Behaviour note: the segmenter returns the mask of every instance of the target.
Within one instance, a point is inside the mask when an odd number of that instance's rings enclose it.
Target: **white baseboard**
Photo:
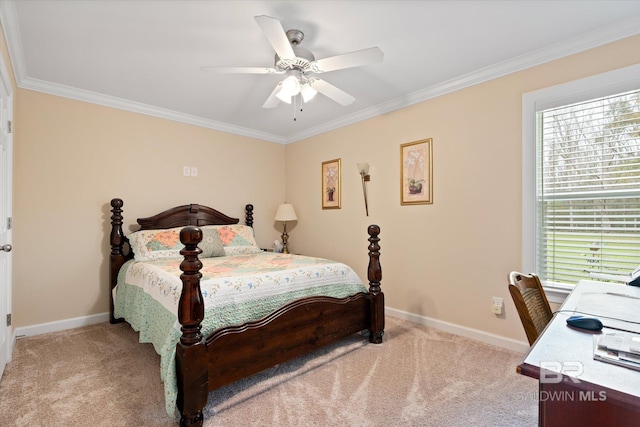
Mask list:
[[[389,307],[385,307],[385,313],[391,316],[447,332],[455,334],[522,353],[526,353],[530,348],[528,343],[500,336],[483,331],[462,326],[432,318],[395,309]]]
[[[46,323],[23,327],[19,327],[15,329],[14,336],[18,338],[28,336],[32,336],[65,330],[109,321],[109,313],[101,313],[99,314],[85,316]]]
[[[486,332],[423,316],[388,307],[385,307],[385,311],[388,315],[447,332],[455,334],[522,353],[526,353],[530,347],[526,342],[515,340]],[[109,313],[103,313],[92,315],[18,328],[14,329],[14,344],[17,337],[32,336],[75,328],[109,321]]]

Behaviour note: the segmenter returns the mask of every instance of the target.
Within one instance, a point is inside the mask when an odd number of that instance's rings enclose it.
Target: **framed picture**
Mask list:
[[[422,140],[400,145],[401,195],[401,205],[425,204],[429,204],[433,203],[432,143],[432,138]]]
[[[322,163],[322,209],[341,209],[341,159],[336,159],[334,160],[326,161]]]

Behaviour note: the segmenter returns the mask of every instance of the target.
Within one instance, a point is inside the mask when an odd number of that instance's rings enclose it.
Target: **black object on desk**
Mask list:
[[[598,318],[590,316],[575,315],[570,317],[565,322],[570,326],[591,331],[598,331],[602,330],[603,326],[602,322]]]

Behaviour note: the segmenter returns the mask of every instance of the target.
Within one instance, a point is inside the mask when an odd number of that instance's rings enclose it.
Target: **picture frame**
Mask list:
[[[341,209],[341,159],[336,159],[322,162],[321,176],[322,186],[321,190],[322,200],[322,209]]]
[[[429,204],[433,204],[433,142],[432,138],[429,138],[400,145],[400,169],[401,205],[408,205]]]

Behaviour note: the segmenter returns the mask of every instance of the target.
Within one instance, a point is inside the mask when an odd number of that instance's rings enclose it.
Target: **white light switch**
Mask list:
[[[188,166],[183,166],[183,176],[187,177],[191,176],[191,168]]]
[[[493,297],[492,300],[492,311],[493,313],[498,315],[502,314],[503,300],[503,298],[499,297]]]

